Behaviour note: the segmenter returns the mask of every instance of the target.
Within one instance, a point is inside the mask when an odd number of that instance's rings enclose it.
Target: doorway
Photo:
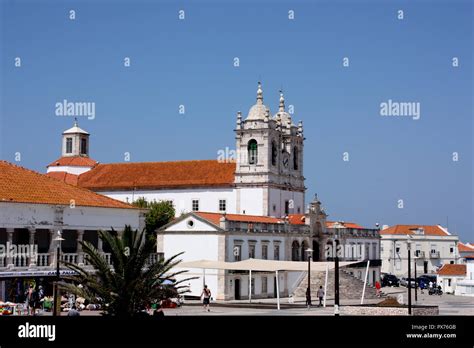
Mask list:
[[[274,284],[273,288],[274,292],[274,298],[277,298],[277,280],[275,276],[274,278]]]
[[[313,261],[318,262],[316,261],[320,261],[320,256],[319,243],[315,240],[313,240]]]
[[[428,261],[424,261],[423,266],[424,264],[424,274],[427,274],[428,272]]]
[[[234,294],[234,298],[235,300],[239,300],[241,299],[240,290],[240,279],[235,279]]]

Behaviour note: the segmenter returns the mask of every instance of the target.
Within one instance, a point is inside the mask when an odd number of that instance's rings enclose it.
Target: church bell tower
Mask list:
[[[256,103],[251,107],[245,120],[242,119],[242,113],[238,112],[235,132],[237,156],[235,183],[237,187],[237,212],[242,214],[263,215],[281,217],[291,214],[302,214],[304,207],[304,194],[305,190],[303,172],[303,127],[301,121],[297,127],[292,122],[290,114],[286,112],[284,95],[280,90],[280,96],[278,112],[272,117],[270,110],[263,102],[263,91],[260,81],[258,85]],[[244,211],[242,207],[247,207]]]

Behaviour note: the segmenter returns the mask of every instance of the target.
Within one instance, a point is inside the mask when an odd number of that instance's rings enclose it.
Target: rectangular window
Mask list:
[[[262,277],[262,294],[266,294],[268,290],[268,282],[267,277]]]
[[[448,286],[451,286],[451,278],[449,278],[448,281]]]
[[[268,259],[268,246],[266,245],[262,245],[262,259]]]
[[[454,248],[452,247],[450,247],[450,253],[452,254],[454,252]]]
[[[255,278],[252,278],[251,290],[251,294],[254,295],[255,295]]]
[[[199,211],[199,200],[197,199],[193,199],[192,202],[192,211]]]
[[[279,245],[275,245],[274,248],[274,260],[280,260],[280,247]]]
[[[72,138],[66,138],[66,153],[72,153]]]
[[[219,202],[219,211],[224,212],[226,211],[226,200],[224,199],[220,199]]]
[[[289,201],[285,201],[285,215],[288,215],[289,213]]]
[[[241,245],[234,245],[233,249],[234,261],[241,261],[241,253],[242,249]]]
[[[83,138],[81,140],[81,154],[87,154],[87,139]]]
[[[250,246],[249,244],[249,258],[255,258],[255,245],[251,244]]]

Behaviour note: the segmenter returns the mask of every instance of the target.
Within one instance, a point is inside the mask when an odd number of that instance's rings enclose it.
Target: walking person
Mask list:
[[[321,285],[317,292],[317,296],[319,299],[319,303],[318,307],[321,307],[323,305],[324,291]]]
[[[211,295],[211,291],[208,289],[207,285],[204,285],[204,287],[201,296],[203,302],[203,306],[205,311],[210,312],[210,307],[209,309]]]
[[[379,297],[381,296],[381,285],[379,281],[376,281],[375,284],[376,292],[376,296]]]
[[[27,293],[26,299],[27,311],[28,315],[35,315],[35,311],[37,304],[37,296],[38,294],[33,285],[30,285],[28,290]]]

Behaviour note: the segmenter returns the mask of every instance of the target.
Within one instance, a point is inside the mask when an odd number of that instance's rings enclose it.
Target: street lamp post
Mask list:
[[[339,267],[338,246],[339,243],[338,236],[336,233],[335,240],[335,245],[336,247],[334,260],[335,262],[335,299],[334,306],[335,316],[339,316]]]
[[[407,284],[408,288],[408,314],[411,315],[412,311],[411,305],[412,307],[411,290],[411,245],[410,241],[407,241],[408,257],[408,280]]]
[[[416,254],[414,257],[414,271],[415,287],[415,302],[417,302],[417,290],[418,286],[417,281],[417,260],[418,258]]]
[[[57,236],[57,237],[53,240],[57,242],[56,265],[56,276],[53,293],[54,292],[53,296],[54,300],[53,307],[53,316],[57,316],[59,312],[60,304],[58,307],[58,295],[59,291],[58,287],[58,283],[60,279],[60,261],[61,241],[63,240],[61,231],[59,230],[58,229]]]
[[[306,250],[308,257],[308,278],[307,297],[307,303],[308,309],[310,308],[312,304],[311,295],[311,261],[313,249],[309,248]]]

